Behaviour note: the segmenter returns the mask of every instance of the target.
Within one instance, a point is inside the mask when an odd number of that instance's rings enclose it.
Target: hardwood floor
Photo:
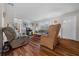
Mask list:
[[[6,56],[79,56],[79,42],[71,41],[70,40],[62,40],[62,41],[60,40],[60,42],[63,42],[57,46],[54,50],[52,50],[46,47],[48,47],[40,46],[40,40],[33,40],[28,44],[24,46],[20,47],[9,52],[9,53],[8,52]],[[70,45],[73,45],[74,44],[73,48],[72,49]],[[66,45],[69,48],[66,48]],[[66,43],[66,41],[69,41]],[[73,44],[71,44],[71,42],[73,43]],[[67,44],[70,44],[70,45]],[[69,42],[70,42],[70,43]],[[66,44],[65,43],[66,43]],[[68,45],[68,46],[67,45]]]

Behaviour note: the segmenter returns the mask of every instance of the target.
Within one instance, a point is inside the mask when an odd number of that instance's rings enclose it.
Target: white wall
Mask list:
[[[71,16],[67,17],[63,17],[62,32],[62,36],[65,38],[67,38],[71,39],[76,40],[76,17],[74,16]]]
[[[2,27],[2,4],[0,4],[0,27]]]
[[[11,27],[13,23],[14,13],[14,6],[8,5],[9,4],[4,4],[4,11],[6,15],[5,14],[4,21],[4,26],[7,26],[8,23]]]
[[[76,40],[78,40],[79,42],[79,10],[77,11],[71,12],[63,15],[62,17],[74,16],[77,18],[75,18],[76,22]],[[73,30],[73,29],[72,28],[72,30]]]
[[[79,41],[79,13],[78,11],[77,17],[77,21],[76,24],[77,22],[76,26],[77,24],[76,30],[77,28],[76,32],[76,36],[78,41]]]

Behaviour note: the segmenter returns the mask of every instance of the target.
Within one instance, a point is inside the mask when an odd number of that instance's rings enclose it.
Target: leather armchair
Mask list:
[[[10,27],[6,27],[1,30],[5,33],[5,34],[12,47],[12,48],[16,48],[24,45],[25,44],[26,44],[31,40],[27,37],[26,36],[17,38],[15,31]]]
[[[46,35],[42,35],[41,38],[41,42],[40,40],[41,45],[42,45],[48,48],[53,49],[54,49],[56,45],[58,42],[58,36],[60,29],[61,25],[59,24],[55,24],[57,25],[53,25],[49,26],[48,30],[48,34]]]

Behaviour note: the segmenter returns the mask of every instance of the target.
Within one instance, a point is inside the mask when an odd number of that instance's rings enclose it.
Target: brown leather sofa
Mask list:
[[[54,49],[57,43],[58,43],[58,38],[57,40],[58,36],[61,26],[61,24],[55,24],[57,25],[53,25],[49,26],[48,33],[47,35],[42,35],[41,38],[41,42],[40,40],[41,45],[42,45],[51,49]]]
[[[16,48],[22,46],[26,44],[31,40],[27,37],[26,36],[17,38],[16,35],[15,31],[10,27],[6,27],[1,30],[5,33],[5,34],[12,47],[12,48]]]

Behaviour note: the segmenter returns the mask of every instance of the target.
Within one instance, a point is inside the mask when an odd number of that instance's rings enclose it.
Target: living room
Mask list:
[[[0,43],[1,41],[0,46],[1,44],[0,48],[1,52],[2,55],[21,56],[21,55],[24,56],[51,56],[49,55],[53,56],[55,55],[59,56],[63,55],[61,56],[71,55],[69,56],[73,55],[76,56],[74,55],[79,55],[79,44],[78,46],[79,42],[79,30],[78,32],[79,28],[78,26],[79,24],[79,3],[3,3],[1,4],[0,5],[0,20],[1,24],[0,22],[0,27],[2,31],[0,31],[1,32],[0,37],[1,38]],[[59,44],[58,46],[57,41],[58,41],[62,44]],[[7,46],[5,45],[9,45],[9,49]],[[53,26],[56,25],[58,26]],[[4,47],[3,49],[1,48]],[[55,43],[56,41],[56,45]],[[58,37],[58,40],[57,39]],[[6,42],[8,43],[5,43]],[[10,49],[12,50],[9,50]],[[29,52],[26,52],[27,51]]]

